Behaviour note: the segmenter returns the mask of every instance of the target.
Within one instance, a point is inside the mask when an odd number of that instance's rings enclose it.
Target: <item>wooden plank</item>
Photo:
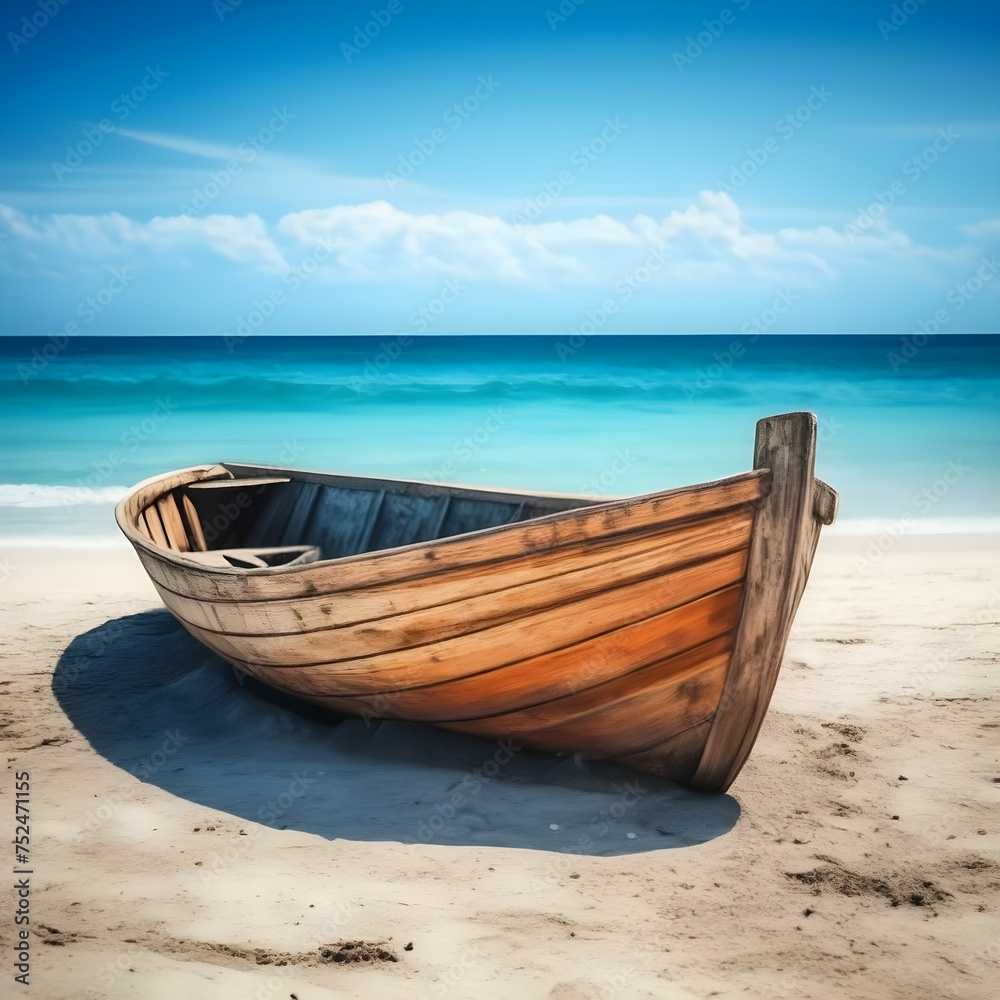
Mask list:
[[[198,570],[182,560],[138,544],[140,557],[154,580],[175,592],[196,598],[235,601],[276,599],[337,592],[384,583],[396,583],[475,566],[486,570],[504,559],[712,516],[722,511],[758,500],[765,469],[729,479],[608,504],[577,511],[561,512],[518,524],[503,525],[456,537],[375,553],[365,553],[288,572],[275,569],[266,574]]]
[[[186,552],[190,550],[190,546],[187,536],[187,530],[180,513],[173,493],[167,493],[155,503],[170,547],[173,551]]]
[[[485,712],[501,712],[567,693],[596,679],[610,678],[642,665],[643,661],[624,660],[612,652],[604,663],[580,658],[599,646],[598,639],[616,628],[590,634],[581,626],[564,638],[550,635],[532,636],[519,645],[512,636],[496,629],[488,645],[480,645],[475,656],[469,656],[466,639],[444,641],[430,651],[426,647],[358,660],[293,669],[268,667],[251,661],[257,670],[301,694],[322,696],[337,708],[336,697],[372,696],[394,716],[395,693],[407,688],[413,695],[408,704],[428,711],[427,719],[464,718]],[[619,626],[636,626],[630,638],[643,649],[654,648],[646,662],[677,653],[703,642],[707,636],[718,636],[734,626],[740,587],[736,585],[696,600]],[[484,697],[481,702],[459,701],[464,682],[477,675],[484,675],[463,689]],[[589,672],[586,679],[577,674],[582,665]],[[227,657],[238,666],[247,661]],[[408,706],[404,717],[416,718]]]
[[[352,544],[353,554],[366,553],[372,549],[371,540],[378,519],[387,495],[387,490],[380,490],[374,495],[365,516],[364,521],[359,524],[356,536]]]
[[[282,546],[312,544],[310,539],[306,539],[304,530],[319,493],[320,485],[310,482],[299,484],[298,492],[280,540],[274,544]]]
[[[153,544],[164,549],[169,549],[169,544],[161,519],[159,512],[154,502],[154,504],[146,508],[144,513],[147,527]]]
[[[473,727],[491,725],[498,730],[513,734],[559,730],[570,722],[574,725],[612,705],[657,689],[666,681],[674,684],[679,697],[694,699],[699,693],[692,688],[684,688],[684,681],[698,678],[706,669],[726,666],[731,652],[731,634],[725,634],[673,655],[658,658],[651,663],[619,673],[607,680],[568,693],[560,692],[558,696],[544,701],[524,704],[502,713],[475,716],[471,714],[465,719],[444,719],[457,727],[468,725]],[[718,700],[717,695],[711,706],[712,712]],[[634,748],[645,744],[633,742]]]
[[[274,601],[239,602],[210,602],[172,594],[168,603],[177,615],[198,627],[238,634],[288,634],[336,627],[398,615],[547,581],[561,588],[564,575],[645,554],[656,558],[656,569],[664,574],[683,564],[748,547],[754,512],[746,508],[668,531],[658,530],[524,556],[494,565],[487,573],[474,568],[398,584],[384,585],[332,595],[320,595]],[[328,535],[322,539],[323,545],[331,544]],[[604,587],[604,578],[596,577],[599,586]]]
[[[326,669],[286,670],[253,666],[262,676],[294,693],[315,698],[340,711],[361,711],[374,717],[404,718],[416,721],[461,720],[504,713],[576,693],[708,643],[719,642],[730,650],[739,600],[739,587],[734,587],[691,603],[551,651],[473,673],[424,683],[417,676],[409,680],[410,687],[378,690],[375,683],[353,683],[347,690],[340,686],[340,677]]]
[[[244,565],[247,569],[256,568],[265,568],[275,565],[297,565],[315,561],[319,555],[319,550],[314,546],[289,546],[287,547],[265,547],[214,549],[209,551],[188,552],[187,556],[201,565],[227,567],[235,565]]]
[[[775,685],[792,620],[807,578],[819,528],[814,515],[814,471],[817,425],[814,413],[795,413],[763,419],[757,423],[755,466],[770,469],[769,488],[754,525],[739,622],[724,692],[692,784],[705,790],[726,791],[741,768],[754,743]]]
[[[250,478],[236,478],[194,482],[189,484],[187,488],[197,490],[208,490],[248,488],[277,484],[289,483],[292,479],[285,477],[254,477]]]
[[[383,497],[383,493],[362,490],[348,491],[320,484],[318,496],[304,533],[313,543],[321,547],[325,558],[336,558],[365,551]]]
[[[116,505],[115,516],[119,527],[140,552],[145,548],[150,552],[157,551],[153,546],[147,543],[147,537],[143,531],[142,516],[144,511],[161,496],[191,482],[231,475],[225,468],[215,465],[201,465],[145,480],[137,485]]]
[[[583,597],[563,593],[561,577],[554,592],[545,580],[534,589],[518,588],[504,593],[509,604],[499,605],[496,595],[371,622],[315,632],[276,636],[241,636],[208,631],[185,622],[191,632],[222,655],[285,669],[315,664],[337,664],[336,673],[377,672],[385,661],[394,656],[426,666],[431,672],[449,667],[466,674],[475,662],[502,663],[535,652],[541,652],[685,604],[741,580],[746,566],[745,550],[681,568],[666,575],[645,571],[637,582],[633,582],[624,563],[619,576],[612,576],[607,566],[598,568],[598,574],[608,574],[604,586],[591,587]]]
[[[622,602],[641,600],[647,591],[663,602],[657,610],[674,604],[678,595],[691,593],[690,600],[741,579],[747,554],[742,550],[669,572],[662,571],[655,551],[557,577],[554,583],[547,580],[401,615],[294,634],[262,635],[215,631],[215,648],[264,664],[282,666],[368,656],[435,643],[513,622],[528,622],[531,617],[544,612],[572,614],[575,604],[590,612],[584,601],[593,598]],[[606,611],[619,615],[629,608],[594,609],[592,621],[602,620]],[[207,642],[208,629],[186,622]]]
[[[651,679],[633,693],[609,700],[577,715],[543,727],[533,725],[533,712],[514,713],[501,719],[487,719],[468,722],[443,724],[443,728],[493,738],[508,738],[533,749],[556,751],[578,751],[589,757],[614,757],[636,751],[682,732],[706,721],[712,716],[723,685],[728,654],[721,654],[678,675],[672,674]]]
[[[616,758],[620,762],[639,770],[685,784],[689,784],[701,759],[706,741],[712,725],[712,720],[708,720],[690,729],[675,735],[645,750]]]
[[[180,494],[181,500],[181,509],[187,528],[187,535],[191,543],[191,549],[195,551],[205,551],[207,546],[199,515],[189,497],[182,490]]]
[[[524,510],[524,503],[495,502],[451,497],[446,515],[438,532],[438,538],[462,534],[488,527],[495,527],[524,519],[518,514]],[[549,511],[539,511],[543,515]]]
[[[814,503],[814,514],[824,526],[832,524],[836,518],[839,505],[839,496],[837,492],[821,480],[815,478],[814,483],[815,496]]]
[[[386,492],[370,538],[366,547],[373,550],[397,548],[415,542],[426,542],[435,538],[437,529],[440,525],[444,506],[448,500],[447,496],[424,497],[419,495]]]

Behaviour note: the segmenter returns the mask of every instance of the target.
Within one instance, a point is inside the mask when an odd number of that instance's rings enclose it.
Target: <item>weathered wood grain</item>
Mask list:
[[[814,513],[817,519],[824,525],[830,525],[836,520],[839,504],[839,496],[837,492],[821,480],[815,478],[814,483],[815,496],[814,503]]]
[[[639,751],[617,757],[617,761],[643,771],[684,784],[690,784],[703,752],[712,723],[711,719],[688,729],[673,733],[655,745]]]
[[[160,517],[169,546],[174,552],[186,552],[190,550],[186,529],[173,493],[168,493],[157,500],[155,505]]]
[[[180,492],[180,500],[181,510],[187,529],[187,536],[190,541],[191,551],[204,551],[208,548],[200,519],[195,508],[190,499],[184,492]]]
[[[501,605],[497,595],[327,631],[275,636],[245,636],[211,632],[185,622],[190,632],[221,655],[283,669],[319,664],[340,663],[340,671],[374,676],[380,673],[390,659],[400,659],[429,680],[437,671],[485,661],[504,662],[569,643],[691,602],[742,580],[746,564],[746,551],[739,551],[679,569],[665,577],[645,574],[637,581],[608,583],[603,590],[580,597],[569,591],[558,601],[543,582],[532,590],[505,591],[506,605]]]
[[[648,680],[633,693],[618,697],[610,695],[607,701],[548,725],[534,726],[531,712],[513,713],[503,720],[482,720],[458,723],[438,723],[445,728],[492,739],[509,738],[534,749],[563,751],[577,750],[589,757],[615,757],[630,753],[662,740],[664,732],[674,733],[683,731],[710,719],[722,687],[728,656],[723,654],[678,676],[671,675]]]
[[[207,489],[229,489],[254,488],[267,485],[282,484],[292,482],[289,477],[254,477],[252,478],[237,478],[197,481],[189,484],[188,489],[202,490]]]
[[[605,566],[640,555],[648,556],[650,571],[665,574],[681,565],[748,547],[754,511],[742,507],[733,512],[670,530],[659,529],[497,561],[487,572],[475,567],[420,579],[336,593],[266,601],[214,602],[179,596],[156,584],[164,600],[175,614],[192,624],[208,630],[236,634],[295,634],[379,619],[507,591],[534,586],[546,580],[553,604],[561,601],[571,586],[580,594],[578,571],[594,569],[589,585],[597,591],[606,587]]]
[[[194,598],[218,601],[272,600],[330,593],[421,578],[473,567],[488,573],[497,562],[513,557],[578,544],[702,518],[758,500],[763,472],[757,471],[714,483],[595,506],[582,510],[550,514],[527,522],[499,526],[455,537],[321,562],[294,572],[278,569],[251,571],[202,570],[181,557],[136,538],[132,542],[152,579],[173,591]],[[122,520],[129,518],[128,507],[122,513]]]
[[[817,419],[812,413],[793,413],[761,420],[756,427],[755,466],[770,469],[766,498],[758,512],[751,541],[739,623],[724,691],[692,784],[705,790],[726,791],[745,761],[756,738],[775,685],[792,620],[809,572],[818,531],[814,510],[814,477]]]
[[[461,721],[510,712],[581,692],[699,647],[730,651],[734,624],[739,592],[725,593],[708,598],[687,609],[677,609],[550,652],[436,683],[393,688],[379,693],[349,677],[352,688],[367,687],[366,693],[323,694],[324,691],[341,691],[336,673],[288,671],[252,667],[258,676],[291,692],[310,697],[336,710],[357,712],[373,717],[409,719],[413,721]]]
[[[598,671],[606,667],[579,659],[600,633],[588,631],[586,622],[574,622],[572,627],[555,633],[544,628],[548,623],[537,623],[533,635],[525,642],[518,641],[517,626],[505,626],[480,634],[484,640],[479,646],[468,636],[379,656],[299,668],[275,667],[228,656],[236,665],[280,682],[286,689],[305,694],[328,694],[335,692],[350,697],[412,689],[415,698],[418,689],[496,671],[486,684],[494,684],[502,700],[492,712],[503,712],[525,702],[511,700],[535,692],[540,701],[554,691],[565,693],[567,684],[576,683],[573,664]],[[663,613],[663,619],[646,627],[619,619],[618,629],[635,624],[638,632],[647,631],[645,642],[656,642],[659,658],[698,644],[706,635],[720,635],[734,626],[740,587],[735,585]],[[449,701],[461,687],[448,692],[436,691],[432,697],[452,718],[467,718],[484,710]],[[635,666],[611,660],[619,673]],[[606,632],[614,631],[613,618]]]
[[[165,550],[169,549],[169,542],[164,529],[160,514],[154,500],[154,503],[147,507],[143,512],[150,539],[155,546]]]

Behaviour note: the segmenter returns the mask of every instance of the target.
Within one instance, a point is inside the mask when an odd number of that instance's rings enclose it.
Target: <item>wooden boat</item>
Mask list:
[[[140,484],[117,506],[116,517],[170,611],[190,633],[232,664],[270,685],[340,712],[424,722],[521,746],[615,760],[707,791],[728,789],[750,752],[772,693],[792,619],[805,585],[821,527],[834,519],[838,494],[813,476],[817,420],[811,413],[791,413],[758,422],[754,471],[709,483],[627,498],[543,494],[313,473],[229,463],[168,473]]]

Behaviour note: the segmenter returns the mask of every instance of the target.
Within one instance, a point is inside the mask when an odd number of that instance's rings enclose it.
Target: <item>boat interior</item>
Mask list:
[[[139,527],[154,544],[206,566],[252,570],[309,563],[439,539],[599,503],[611,498],[508,493],[438,484],[295,472],[225,463],[217,468],[219,474],[182,485],[162,494],[140,514]]]

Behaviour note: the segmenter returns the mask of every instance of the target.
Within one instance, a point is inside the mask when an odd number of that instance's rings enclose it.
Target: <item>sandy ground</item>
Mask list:
[[[590,767],[405,725],[324,724],[265,697],[195,645],[164,613],[131,552],[12,551],[0,556],[2,734],[7,765],[3,814],[13,842],[15,772],[30,772],[30,987],[15,983],[17,889],[8,890],[0,929],[5,997],[70,998],[491,998],[585,1000],[613,998],[982,998],[995,996],[1000,966],[1000,776],[997,637],[1000,618],[1000,538],[959,536],[872,540],[827,536],[822,543],[769,715],[752,758],[728,796],[703,797],[630,772]],[[595,855],[579,852],[580,836],[593,833]]]

